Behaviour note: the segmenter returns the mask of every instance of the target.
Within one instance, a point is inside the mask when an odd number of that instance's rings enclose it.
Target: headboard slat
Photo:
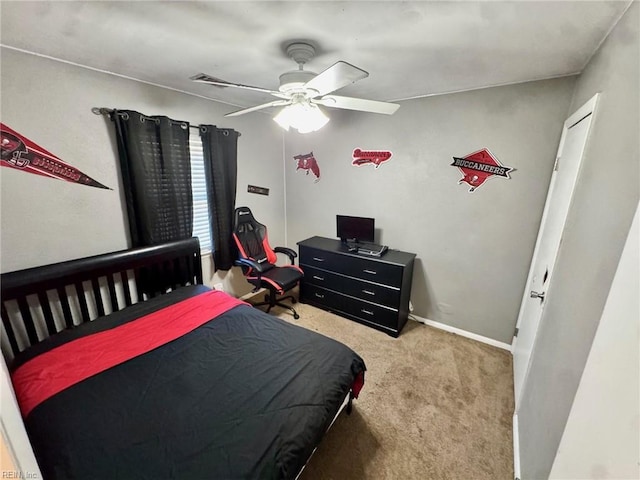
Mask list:
[[[91,281],[96,307],[98,312],[98,316],[105,316],[105,310],[102,296],[99,283],[98,278],[92,278]]]
[[[22,296],[17,299],[18,307],[23,320],[29,341],[31,344],[38,343],[39,339],[35,327],[28,302],[27,301],[26,296]]]
[[[61,305],[65,322],[67,328],[70,328],[74,326],[73,319],[69,302],[64,284],[56,289]]]
[[[0,316],[2,319],[3,326],[5,327],[5,331],[8,338],[11,349],[15,352],[19,351],[17,340],[6,308],[4,302],[0,302]]]
[[[90,321],[90,316],[84,289],[82,282],[75,282],[75,288],[77,295],[80,307],[83,322],[87,322]]]
[[[132,304],[132,300],[131,291],[129,283],[129,278],[128,274],[126,270],[125,270],[121,272],[121,275],[122,281],[125,297],[125,305],[127,306],[131,306]]]
[[[52,335],[57,332],[57,330],[48,297],[46,291],[38,291],[38,297],[39,303],[43,311],[44,316],[47,329],[49,335]]]
[[[119,306],[116,293],[114,277],[113,275],[107,275],[107,282],[110,298],[111,304],[111,308],[114,312],[120,310]]]

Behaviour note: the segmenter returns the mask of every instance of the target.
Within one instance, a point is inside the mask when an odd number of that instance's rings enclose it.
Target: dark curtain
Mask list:
[[[134,111],[126,110],[114,110],[111,116],[116,128],[116,134],[131,236],[133,247],[152,245],[192,237],[193,213],[191,182],[191,171],[189,145],[189,123],[180,121],[176,121],[164,116],[146,116]]]
[[[237,177],[237,141],[239,133],[232,129],[223,129],[210,125],[201,125],[200,134],[203,145],[203,153],[207,185],[214,265],[215,270],[229,270],[237,257],[235,245],[232,238],[233,228],[233,215],[235,208]]]

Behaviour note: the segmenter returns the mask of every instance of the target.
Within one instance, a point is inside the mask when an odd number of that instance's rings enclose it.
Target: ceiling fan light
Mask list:
[[[293,104],[285,107],[273,118],[281,127],[287,131],[292,127],[302,134],[319,130],[328,123],[329,119],[316,104],[297,102]]]

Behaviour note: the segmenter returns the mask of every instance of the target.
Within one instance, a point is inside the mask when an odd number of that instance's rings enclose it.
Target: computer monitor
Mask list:
[[[343,242],[367,242],[374,243],[375,222],[374,218],[340,215],[336,215],[337,235]]]

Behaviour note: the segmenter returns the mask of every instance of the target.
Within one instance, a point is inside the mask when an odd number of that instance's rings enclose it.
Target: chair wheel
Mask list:
[[[294,313],[293,317],[295,318],[293,319],[298,319],[301,317],[296,313]]]
[[[270,302],[270,296],[269,294],[265,294],[264,301],[266,302]]]

